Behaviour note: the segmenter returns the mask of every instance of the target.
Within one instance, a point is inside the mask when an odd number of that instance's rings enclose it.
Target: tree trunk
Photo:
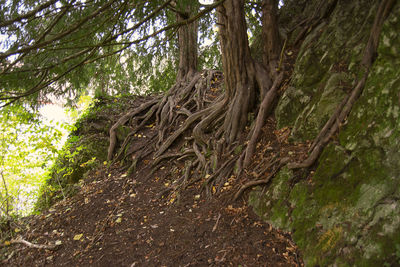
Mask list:
[[[278,9],[278,0],[264,0],[262,3],[262,35],[264,43],[263,50],[263,58],[264,64],[268,65],[270,69],[270,73],[275,77],[276,69],[278,68],[280,52],[281,52],[281,43],[278,25],[277,13]]]
[[[230,103],[224,124],[225,138],[227,143],[231,143],[236,140],[239,134],[247,124],[248,113],[255,107],[256,99],[256,81],[255,77],[256,73],[255,64],[251,56],[248,41],[247,30],[244,12],[244,0],[227,0],[218,9],[218,16],[220,40],[224,73],[226,95]]]
[[[197,43],[198,31],[198,25],[197,21],[193,22],[193,23],[180,27],[178,31],[179,47],[179,67],[177,75],[177,82],[185,81],[189,81],[197,71],[197,67],[198,47]],[[177,20],[181,21],[189,18],[194,8],[187,5],[184,12],[177,13]]]
[[[264,62],[265,66],[255,62],[251,56],[248,41],[244,9],[244,0],[226,0],[223,5],[218,8],[220,29],[220,38],[226,90],[226,96],[229,102],[228,111],[225,117],[224,126],[226,143],[230,144],[236,140],[245,127],[247,123],[249,113],[254,111],[259,107],[256,121],[252,130],[251,137],[245,153],[244,167],[248,167],[254,153],[257,140],[266,119],[270,113],[275,99],[277,95],[277,91],[283,79],[283,73],[278,73],[278,67],[281,48],[281,44],[278,27],[277,18],[278,0],[263,0],[262,4],[263,12],[263,28],[262,33],[264,44]],[[258,104],[262,102],[262,106]]]

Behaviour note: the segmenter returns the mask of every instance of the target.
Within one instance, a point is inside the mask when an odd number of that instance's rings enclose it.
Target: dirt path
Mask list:
[[[2,264],[9,266],[302,266],[297,249],[289,236],[274,229],[262,222],[242,203],[231,204],[227,201],[232,195],[229,188],[217,198],[205,201],[203,194],[198,195],[200,185],[194,185],[178,196],[160,195],[172,180],[159,179],[168,171],[163,168],[149,177],[150,168],[143,164],[137,174],[130,177],[116,168],[108,170],[104,168],[91,175],[82,186],[81,191],[73,197],[56,205],[48,213],[32,218],[28,229],[22,235],[24,239],[36,244],[60,244],[55,251],[43,249],[30,248],[24,245],[10,246],[9,253],[15,252],[10,259]]]

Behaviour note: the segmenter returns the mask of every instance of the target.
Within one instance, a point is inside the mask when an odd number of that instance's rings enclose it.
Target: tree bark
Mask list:
[[[177,82],[185,81],[189,81],[197,71],[198,46],[197,42],[198,34],[198,25],[197,20],[187,25],[181,26],[178,31],[179,58],[179,67],[177,75]],[[177,18],[178,22],[187,19],[194,10],[194,6],[184,6],[184,12],[177,13]]]
[[[262,5],[263,9],[263,31],[265,62],[267,66],[263,66],[255,62],[251,56],[248,41],[246,21],[245,22],[244,0],[227,0],[218,9],[218,18],[220,39],[226,91],[226,96],[230,103],[224,124],[225,138],[228,144],[236,140],[239,135],[246,126],[249,112],[254,111],[257,106],[264,98],[272,85],[271,78],[277,78],[277,69],[281,47],[277,22],[277,8],[278,4],[277,0],[264,0]],[[273,99],[268,99],[268,103],[273,103]],[[269,105],[266,109],[270,109]]]
[[[276,75],[276,71],[275,71],[278,67],[279,61],[279,57],[281,50],[281,43],[278,25],[278,20],[277,16],[278,12],[278,0],[264,0],[262,3],[262,35],[264,43],[263,50],[263,58],[264,64],[268,65],[270,69],[270,74]]]
[[[222,56],[222,62],[224,73],[226,95],[230,103],[224,124],[225,136],[227,143],[231,143],[236,140],[239,134],[244,128],[247,122],[248,114],[254,107],[256,102],[255,77],[256,70],[255,64],[251,56],[248,41],[244,10],[244,0],[227,0],[218,9],[218,14],[219,32]]]

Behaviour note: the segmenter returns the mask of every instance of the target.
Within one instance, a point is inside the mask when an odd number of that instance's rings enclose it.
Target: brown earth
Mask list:
[[[150,157],[139,164],[137,173],[129,176],[116,165],[109,168],[105,167],[90,174],[83,183],[80,191],[74,196],[57,204],[47,212],[29,219],[25,229],[19,233],[22,238],[34,244],[59,244],[55,250],[32,248],[22,244],[17,244],[7,247],[5,266],[303,266],[299,253],[289,234],[274,229],[269,225],[259,220],[243,200],[232,202],[232,196],[237,190],[239,184],[244,184],[251,178],[251,174],[244,175],[239,181],[234,177],[222,187],[222,192],[209,199],[201,189],[201,181],[189,187],[178,195],[167,190],[174,181],[172,165],[170,161],[151,175]],[[281,149],[281,154],[286,154],[290,149],[284,146],[288,130],[275,131],[272,135],[274,124],[272,117],[264,129],[265,134],[259,145],[256,165],[266,154],[274,156],[270,150]],[[142,132],[143,141],[152,130],[147,128],[147,132]]]

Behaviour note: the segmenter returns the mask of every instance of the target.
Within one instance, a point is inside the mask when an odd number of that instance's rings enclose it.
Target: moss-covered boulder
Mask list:
[[[400,81],[400,4],[397,3],[384,25],[380,38],[377,58],[373,65],[362,95],[357,101],[345,123],[341,128],[337,140],[326,147],[319,159],[314,173],[301,175],[285,168],[276,176],[267,190],[256,189],[250,195],[250,203],[261,217],[275,226],[292,232],[294,239],[302,250],[306,266],[400,266]],[[343,97],[354,84],[361,70],[360,63],[361,53],[365,46],[377,7],[378,1],[339,1],[329,20],[313,30],[304,42],[299,54],[290,87],[283,96],[276,111],[279,127],[287,126],[292,127],[292,139],[301,141],[314,138]]]
[[[291,84],[281,98],[276,110],[278,129],[287,126],[293,127],[293,138],[297,140],[311,139],[315,137],[338,103],[340,103],[346,93],[355,84],[355,78],[360,70],[359,68],[363,50],[368,40],[369,33],[378,3],[374,1],[338,1],[335,8],[330,16],[329,22],[323,20],[319,25],[308,34],[302,45],[297,58]],[[313,9],[309,10],[311,16],[315,9],[315,4]]]

